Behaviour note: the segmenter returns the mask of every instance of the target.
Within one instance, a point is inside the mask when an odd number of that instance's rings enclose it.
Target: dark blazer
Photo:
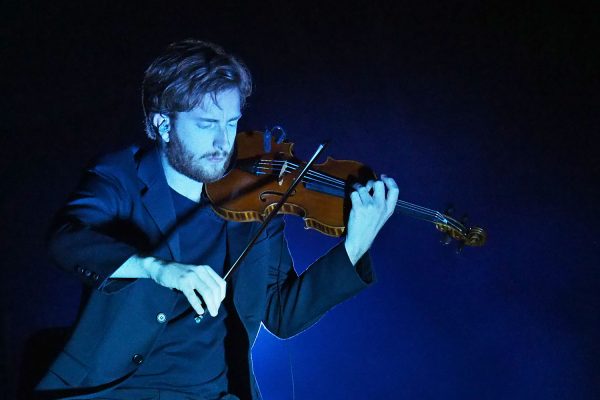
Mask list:
[[[36,389],[43,393],[59,397],[74,396],[78,398],[115,387],[132,375],[150,352],[174,309],[177,293],[148,279],[109,279],[110,275],[133,254],[147,254],[166,260],[179,260],[180,254],[178,233],[174,230],[175,212],[158,153],[155,148],[141,150],[133,147],[104,157],[87,170],[77,189],[57,217],[49,238],[50,255],[63,270],[75,274],[94,289],[75,326],[72,336]],[[283,232],[283,219],[278,216],[261,236],[248,257],[232,276],[233,303],[240,323],[231,343],[225,343],[245,355],[231,362],[230,390],[243,399],[261,397],[252,370],[250,353],[261,324],[278,337],[289,338],[313,324],[331,307],[354,295],[374,281],[369,255],[361,259],[355,269],[350,262],[341,242],[312,265],[299,277],[294,270]],[[227,222],[228,260],[235,260],[258,227],[257,223]]]

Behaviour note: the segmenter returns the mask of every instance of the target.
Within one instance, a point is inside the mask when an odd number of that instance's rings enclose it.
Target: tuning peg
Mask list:
[[[272,134],[271,130],[267,127],[264,132],[263,139],[263,149],[265,153],[270,153],[271,151],[271,142]]]
[[[453,215],[455,210],[453,205],[451,204],[449,204],[444,214],[448,216],[452,216]]]
[[[460,220],[462,224],[466,226],[469,220],[469,218],[468,214],[464,214],[461,218]]]
[[[461,254],[462,251],[465,245],[465,243],[464,241],[460,241],[457,243],[456,254]]]
[[[272,131],[277,134],[274,135],[277,144],[281,144],[286,138],[286,133],[283,127],[277,125],[272,128]]]

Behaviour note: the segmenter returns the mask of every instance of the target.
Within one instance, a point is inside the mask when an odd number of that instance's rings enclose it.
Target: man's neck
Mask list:
[[[182,174],[174,169],[169,162],[164,152],[161,152],[161,161],[165,174],[168,185],[174,190],[183,196],[197,203],[200,202],[203,185],[203,183],[192,179]]]

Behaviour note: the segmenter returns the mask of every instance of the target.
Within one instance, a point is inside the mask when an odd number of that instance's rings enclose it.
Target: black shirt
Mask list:
[[[127,387],[140,387],[158,389],[180,390],[186,393],[196,393],[211,398],[227,392],[227,365],[225,360],[224,341],[226,334],[225,320],[228,314],[226,302],[222,303],[217,316],[213,318],[205,311],[205,318],[198,324],[194,322],[195,313],[182,293],[180,293],[173,316],[167,316],[167,325],[158,340],[153,350],[131,379],[126,382]],[[204,197],[199,205],[171,189],[172,196],[177,218],[177,230],[179,237],[181,253],[181,259],[175,261],[188,264],[209,266],[222,277],[226,256],[226,222],[215,214]]]

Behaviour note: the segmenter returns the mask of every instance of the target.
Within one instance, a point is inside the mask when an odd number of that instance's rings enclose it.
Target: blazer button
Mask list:
[[[92,272],[89,270],[85,270],[85,276],[89,278],[91,276]]]
[[[135,354],[132,358],[133,363],[138,364],[136,365],[140,365],[142,364],[144,360],[143,356],[139,354]]]
[[[162,323],[166,322],[166,316],[163,312],[157,314],[156,319],[158,322],[162,324]]]

